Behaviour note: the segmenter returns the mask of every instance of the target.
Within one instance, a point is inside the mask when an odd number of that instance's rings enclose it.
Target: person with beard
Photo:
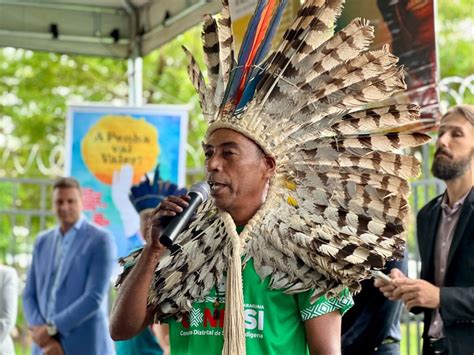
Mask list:
[[[451,108],[441,119],[432,171],[434,176],[445,181],[447,187],[445,192],[430,202],[421,209],[417,217],[417,236],[422,267],[420,279],[410,279],[397,269],[391,271],[392,282],[388,283],[378,280],[374,284],[391,300],[402,299],[408,310],[414,313],[424,312],[423,354],[473,354],[474,347],[474,260],[472,256],[474,252],[474,169],[473,165],[474,151],[474,105],[462,105]]]

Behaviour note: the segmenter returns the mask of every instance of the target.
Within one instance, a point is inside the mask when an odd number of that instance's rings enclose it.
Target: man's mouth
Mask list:
[[[449,158],[447,159],[452,159],[452,156],[449,154],[445,152],[439,152],[435,154],[435,158],[442,157]]]
[[[221,191],[223,189],[227,187],[227,185],[225,184],[214,181],[208,181],[209,187],[210,185],[211,193],[217,193]]]
[[[453,158],[451,154],[445,150],[443,149],[436,151],[435,154],[435,158],[440,157],[438,156],[443,156],[447,158],[451,159]]]

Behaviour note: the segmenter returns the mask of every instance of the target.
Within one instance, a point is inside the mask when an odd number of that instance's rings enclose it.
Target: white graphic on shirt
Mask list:
[[[203,323],[203,319],[204,319],[203,313],[200,309],[196,308],[193,308],[190,314],[190,323],[191,327],[198,327]]]

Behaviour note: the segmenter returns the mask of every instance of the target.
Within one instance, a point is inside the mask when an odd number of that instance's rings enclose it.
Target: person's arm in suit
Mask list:
[[[104,298],[107,294],[111,275],[116,256],[115,246],[111,236],[106,233],[90,237],[96,239],[90,246],[93,254],[91,259],[89,271],[83,295],[73,302],[65,309],[53,316],[52,321],[57,328],[59,333],[66,334],[96,314],[100,308]]]
[[[34,248],[32,260],[28,273],[22,298],[23,302],[23,306],[24,314],[29,326],[36,326],[46,324],[46,321],[41,314],[39,307],[37,298],[36,281],[36,273],[37,271],[35,265],[38,257],[37,253],[38,253],[39,244],[43,238],[39,237],[36,241]]]
[[[10,333],[14,326],[16,321],[17,313],[18,291],[18,277],[15,270],[10,268],[6,268],[3,270],[2,281],[0,288],[0,345]]]
[[[421,237],[425,234],[419,234],[420,254],[422,258],[422,269],[421,278],[412,280],[397,280],[398,284],[398,289],[396,293],[401,297],[409,310],[415,314],[426,309],[435,309],[439,308],[443,321],[447,325],[468,321],[472,321],[474,317],[474,287],[439,287],[425,280],[430,271],[429,265],[423,264],[424,260],[422,250],[427,250],[429,246],[421,244],[423,241]],[[420,213],[417,221],[418,233],[423,233],[427,230],[423,228],[429,220],[428,216],[425,216]],[[472,229],[471,232],[466,231],[466,236],[472,235]],[[465,250],[464,253],[469,253],[469,250]]]
[[[474,287],[441,287],[440,294],[440,311],[444,324],[449,325],[468,321],[472,322],[474,319]]]

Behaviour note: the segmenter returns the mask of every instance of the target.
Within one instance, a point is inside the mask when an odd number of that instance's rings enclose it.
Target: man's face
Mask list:
[[[68,228],[75,224],[79,219],[81,214],[82,208],[82,200],[81,195],[79,190],[75,188],[56,188],[53,192],[53,208],[56,215],[60,223],[61,227],[65,227]]]
[[[242,214],[251,216],[261,205],[265,199],[268,182],[275,170],[275,162],[273,158],[266,156],[253,141],[241,134],[229,129],[218,129],[211,134],[208,141],[203,146],[206,159],[207,180],[211,188],[211,194],[215,200],[216,206],[222,210],[229,212],[234,219],[236,215]]]
[[[458,113],[452,113],[444,118],[441,122],[438,133],[438,138],[436,144],[436,150],[432,168],[433,175],[443,180],[448,181],[459,177],[463,175],[471,168],[472,162],[474,155],[474,128],[464,116]]]

